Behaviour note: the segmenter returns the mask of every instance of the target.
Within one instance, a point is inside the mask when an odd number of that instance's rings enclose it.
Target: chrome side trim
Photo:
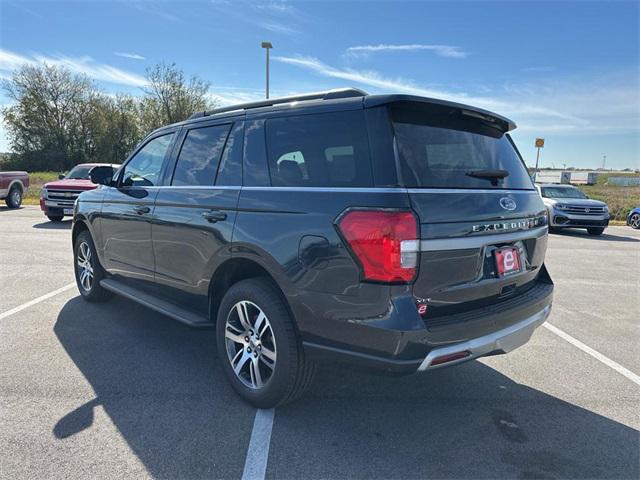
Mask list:
[[[445,347],[437,348],[431,351],[425,358],[418,368],[418,371],[431,370],[460,363],[495,352],[507,353],[514,350],[528,342],[536,328],[544,323],[551,310],[551,305],[547,305],[543,310],[509,327],[484,336],[469,340],[465,342]],[[431,362],[437,358],[444,356],[453,354],[464,351],[469,351],[470,355],[460,359],[433,366],[431,366]]]
[[[163,185],[159,186],[141,187],[149,190],[162,189],[187,189],[210,190],[232,190],[236,189],[260,191],[306,191],[329,192],[370,193],[406,193],[431,194],[454,193],[482,193],[537,194],[536,190],[483,189],[453,189],[441,188],[419,189],[409,189],[401,187],[315,187],[293,186],[217,186],[213,185],[209,186],[182,186]]]
[[[487,245],[506,242],[511,242],[533,238],[537,238],[547,234],[547,226],[526,230],[521,230],[507,233],[493,234],[448,238],[421,240],[420,245],[420,251],[435,251],[456,250],[480,248]]]
[[[263,186],[244,186],[242,190],[271,191],[298,191],[321,192],[338,192],[361,193],[407,193],[407,189],[396,187],[385,188],[367,187],[307,187]]]
[[[500,189],[479,189],[441,188],[409,188],[406,192],[416,194],[431,194],[454,193],[490,193],[513,194],[532,194],[539,195],[535,189],[529,190]]]

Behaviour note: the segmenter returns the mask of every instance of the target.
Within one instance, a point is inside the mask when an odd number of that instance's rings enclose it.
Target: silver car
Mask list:
[[[549,227],[550,231],[562,228],[586,228],[590,235],[601,235],[608,225],[610,216],[608,206],[603,202],[591,199],[576,187],[570,185],[548,184],[536,185],[549,214]]]

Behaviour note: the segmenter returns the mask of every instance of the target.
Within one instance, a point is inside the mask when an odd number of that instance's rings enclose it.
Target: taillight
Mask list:
[[[417,269],[419,249],[418,230],[418,223],[414,213],[407,211],[370,210],[350,210],[339,219],[338,226],[340,231],[362,267],[364,280],[394,283],[405,283],[414,280]]]

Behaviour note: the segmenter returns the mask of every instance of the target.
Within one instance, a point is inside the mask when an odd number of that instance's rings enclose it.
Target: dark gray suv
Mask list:
[[[344,89],[239,105],[194,114],[189,120],[153,131],[137,148],[113,177],[110,170],[93,170],[91,178],[102,186],[80,196],[75,206],[73,233],[76,278],[81,295],[88,301],[104,300],[115,292],[194,327],[216,326],[218,354],[229,380],[241,397],[259,407],[271,407],[296,398],[309,386],[318,360],[340,360],[396,373],[422,372],[512,350],[525,343],[550,312],[554,286],[544,266],[548,214],[528,175],[524,163],[507,132],[515,127],[514,122],[488,111],[451,102],[406,95],[369,95],[357,89]]]

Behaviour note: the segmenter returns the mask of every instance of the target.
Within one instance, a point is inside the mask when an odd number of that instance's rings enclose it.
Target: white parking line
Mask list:
[[[266,472],[272,428],[274,419],[274,409],[263,410],[259,409],[256,413],[252,432],[247,452],[242,480],[264,480]]]
[[[565,332],[549,323],[547,322],[542,325],[553,333],[560,337],[596,359],[619,373],[638,385],[640,385],[640,376],[632,372],[616,362],[581,342]]]
[[[76,286],[76,283],[74,282],[39,297],[0,314],[0,321],[12,315],[32,306],[48,299],[56,295],[72,288]]]

